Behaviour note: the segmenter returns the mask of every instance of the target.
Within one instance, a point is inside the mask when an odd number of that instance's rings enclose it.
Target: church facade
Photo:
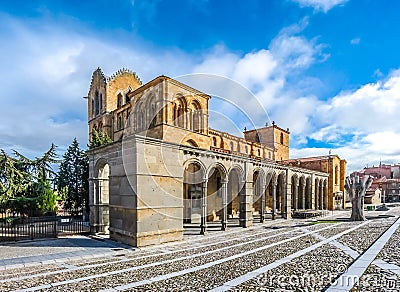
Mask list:
[[[264,221],[281,217],[290,219],[295,210],[323,210],[333,206],[332,195],[328,193],[329,173],[282,162],[289,160],[289,129],[284,129],[274,124],[262,128],[245,131],[242,138],[208,127],[208,109],[210,96],[167,76],[160,76],[143,85],[135,73],[125,69],[119,71],[110,77],[105,77],[101,69],[97,69],[93,74],[88,96],[88,114],[89,132],[98,131],[104,132],[112,139],[112,143],[89,150],[90,166],[90,226],[92,232],[109,233],[111,238],[135,246],[142,246],[183,239],[184,224],[198,224],[200,233],[206,234],[209,222],[219,222],[222,230],[226,230],[228,220],[236,220],[237,224],[243,227],[251,226],[255,220]]]

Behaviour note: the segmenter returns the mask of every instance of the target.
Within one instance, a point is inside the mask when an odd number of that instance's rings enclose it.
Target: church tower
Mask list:
[[[112,140],[113,138],[114,129],[117,125],[117,121],[114,121],[112,112],[129,102],[128,94],[141,86],[142,84],[136,73],[124,68],[118,71],[110,77],[106,77],[100,68],[98,68],[93,72],[89,92],[87,97],[88,101],[88,112],[89,134],[90,136],[93,129],[107,133]]]
[[[284,130],[276,125],[273,121],[271,126],[266,125],[265,127],[253,130],[245,131],[244,134],[246,140],[256,142],[268,147],[272,147],[275,151],[274,150],[275,155],[274,160],[277,161],[283,161],[289,159],[289,142],[290,134],[289,129]]]

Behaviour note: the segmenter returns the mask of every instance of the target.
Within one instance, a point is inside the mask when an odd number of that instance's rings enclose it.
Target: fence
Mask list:
[[[89,225],[82,210],[69,210],[62,213],[56,214],[49,216],[29,216],[25,214],[14,213],[6,212],[0,213],[0,242],[27,240],[32,240],[42,238],[55,238],[60,235],[82,234],[83,233],[89,232]]]

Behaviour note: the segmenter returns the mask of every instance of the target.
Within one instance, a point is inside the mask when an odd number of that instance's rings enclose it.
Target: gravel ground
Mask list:
[[[328,238],[362,223],[360,222],[323,223],[313,224],[304,220],[290,220],[261,225],[252,228],[225,232],[210,231],[211,236],[188,237],[185,241],[138,249],[118,249],[104,243],[96,243],[101,249],[100,257],[77,260],[67,260],[58,264],[38,264],[38,266],[18,269],[0,270],[0,291],[7,291],[32,287],[90,276],[96,277],[100,274],[118,272],[113,275],[108,274],[100,277],[44,289],[42,291],[93,291],[127,284],[196,267],[287,239],[300,235],[304,235],[304,231],[294,228],[300,226]],[[327,274],[331,277],[337,277],[339,272],[351,263],[352,259],[334,246],[327,244],[319,248],[301,256],[237,287],[234,291],[318,291],[326,287],[329,280],[322,277]],[[228,281],[252,271],[312,245],[321,240],[312,235],[305,235],[304,237],[287,242],[203,269],[177,277],[133,288],[131,291],[205,291],[219,286]],[[365,251],[393,222],[395,218],[373,219],[366,225],[338,239],[342,243],[360,252]],[[74,251],[84,249],[86,245],[79,246],[86,239],[73,239],[76,241],[55,241],[57,246],[46,247],[44,243],[30,243],[26,245],[12,246],[6,252],[1,246],[3,258],[13,258],[15,253],[21,257],[25,256]],[[361,291],[400,291],[400,285],[390,290],[391,280],[397,285],[400,280],[396,275],[371,265],[363,277],[360,285]],[[379,255],[381,259],[400,266],[400,227]],[[314,279],[312,286],[295,282],[303,280]],[[29,277],[23,280],[12,281],[8,279],[23,276]],[[104,256],[106,249],[116,254]],[[391,210],[393,214],[400,213],[400,208]],[[144,269],[142,265],[154,264]],[[122,271],[125,269],[136,269],[129,271]],[[275,278],[281,275],[281,279]],[[172,262],[160,263],[166,261]]]
[[[181,276],[162,281],[155,282],[151,284],[138,287],[130,291],[206,291],[219,286],[232,279],[243,275],[251,271],[259,268],[300,250],[305,248],[318,242],[318,240],[311,236],[306,236],[292,242],[289,244],[283,244],[255,253],[246,256],[241,260],[236,259],[218,265]]]
[[[358,291],[373,292],[378,291],[387,292],[385,291],[391,292],[391,291],[395,292],[400,291],[400,277],[393,273],[387,270],[381,269],[374,265],[370,265],[366,271],[360,279],[358,284],[350,291],[354,292]]]
[[[381,259],[387,262],[388,263],[394,264],[400,266],[400,228],[397,228],[397,229],[390,239],[386,244],[382,250],[378,255],[377,258]]]
[[[141,269],[135,271],[122,273],[118,275],[114,275],[109,281],[109,277],[92,279],[86,284],[80,282],[78,287],[71,290],[79,291],[81,285],[90,286],[101,288],[109,283],[118,283],[113,279],[120,279],[117,281],[131,281],[132,277],[139,280],[146,278],[150,275],[154,276],[167,273],[170,271],[180,270],[184,266],[195,266],[229,256],[238,253],[283,240],[303,233],[300,231],[293,231],[292,233],[278,236],[272,238],[268,237],[261,241],[251,243],[237,247],[233,247],[228,250],[218,251],[204,258],[200,256],[189,260],[186,259],[173,262],[169,264],[164,264],[160,266]],[[71,271],[66,271],[61,274],[41,276],[20,281],[12,281],[0,284],[0,289],[6,291],[21,287],[25,288],[78,278],[105,273],[112,271],[120,270],[173,259],[178,256],[172,253],[145,258],[140,258],[122,262],[106,264],[94,267]],[[199,249],[196,253],[200,255],[206,251],[217,249],[206,247],[203,249]],[[179,257],[188,256],[194,254],[190,251],[179,253]]]
[[[337,241],[345,245],[346,245],[360,253],[364,252],[370,245],[374,242],[393,224],[394,220],[391,218],[389,219],[378,219],[371,221],[367,224],[348,234],[341,236]]]
[[[320,231],[318,234],[326,238],[327,238],[342,232],[354,227],[355,226],[360,224],[362,222],[343,222],[343,223],[335,225],[331,224],[333,225],[332,228]]]
[[[325,245],[321,247],[293,260],[289,263],[284,264],[238,286],[233,291],[320,291],[328,285],[344,271],[353,260],[339,249]]]

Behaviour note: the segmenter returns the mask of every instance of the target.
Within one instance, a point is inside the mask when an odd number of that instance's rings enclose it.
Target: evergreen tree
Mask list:
[[[52,164],[57,163],[56,145],[52,144],[50,149],[41,157],[32,160],[14,150],[14,157],[7,155],[4,150],[0,150],[0,209],[3,211],[15,211],[21,214],[34,215],[38,215],[54,211],[56,206],[55,202],[56,200],[50,185],[50,181],[54,174],[52,168]]]
[[[95,130],[97,129],[93,129],[91,135],[90,140],[88,146],[89,149],[92,149],[101,146],[106,145],[114,141],[112,141],[112,140],[107,133],[100,131]]]
[[[88,182],[89,166],[88,158],[85,151],[84,151],[79,148],[79,144],[76,138],[74,138],[73,142],[68,148],[65,154],[63,155],[63,159],[60,165],[57,181],[57,185],[58,189],[66,192],[66,198],[65,207],[68,209],[77,209],[83,206],[87,211],[88,207],[88,200],[89,186]]]

